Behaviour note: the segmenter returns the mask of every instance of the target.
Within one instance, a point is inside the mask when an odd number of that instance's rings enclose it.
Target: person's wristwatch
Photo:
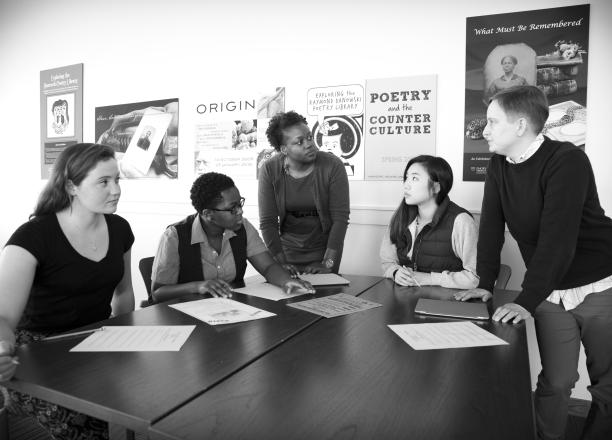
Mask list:
[[[326,268],[331,269],[334,267],[334,263],[335,263],[334,259],[330,258],[325,258],[322,263]]]

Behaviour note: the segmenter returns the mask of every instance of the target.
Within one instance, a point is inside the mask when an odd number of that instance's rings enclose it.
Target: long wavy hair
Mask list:
[[[34,210],[30,217],[31,218],[47,214],[54,214],[70,206],[72,201],[67,189],[69,181],[77,187],[88,174],[99,162],[108,160],[114,158],[114,149],[108,146],[98,144],[86,143],[78,143],[67,147],[62,151],[54,163],[49,180],[41,192]]]
[[[416,163],[421,164],[428,174],[429,178],[428,186],[432,191],[435,183],[439,183],[439,191],[436,195],[436,204],[440,205],[447,196],[451,189],[453,184],[453,176],[452,169],[446,160],[442,158],[429,155],[420,155],[411,159],[406,166],[403,175],[403,182],[406,181],[409,168]],[[403,197],[392,217],[390,224],[390,239],[392,243],[396,245],[397,249],[404,249],[407,245],[405,237],[405,232],[410,222],[416,215],[417,206],[406,204]]]

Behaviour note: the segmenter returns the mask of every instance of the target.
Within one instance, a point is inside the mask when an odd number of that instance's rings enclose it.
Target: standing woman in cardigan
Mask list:
[[[398,284],[406,286],[438,285],[443,287],[468,289],[476,287],[478,283],[476,272],[476,250],[478,233],[476,223],[469,212],[449,200],[448,195],[453,183],[452,167],[442,158],[422,154],[410,160],[404,171],[404,197],[393,216],[388,230],[383,237],[380,249],[380,254],[384,276],[392,279]]]
[[[15,346],[25,344],[45,337],[97,322],[135,309],[130,266],[131,247],[134,239],[130,226],[126,220],[114,214],[121,194],[118,165],[112,148],[96,144],[76,144],[66,148],[57,158],[50,179],[41,194],[31,219],[15,231],[0,254],[0,382],[10,380],[18,366],[18,360],[14,356]],[[4,398],[9,400],[9,411],[18,415],[34,416],[54,439],[108,439],[107,423],[27,395],[0,387]]]
[[[259,198],[260,228],[266,245],[276,260],[295,276],[298,272],[312,273],[338,272],[342,255],[344,239],[348,224],[350,209],[348,179],[344,166],[340,159],[329,153],[318,151],[305,118],[294,111],[278,114],[271,119],[266,134],[271,145],[281,153],[268,160],[259,171]]]

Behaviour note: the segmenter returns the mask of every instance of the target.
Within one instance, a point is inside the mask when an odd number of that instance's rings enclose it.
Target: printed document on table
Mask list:
[[[325,274],[300,274],[299,277],[301,279],[309,282],[314,286],[341,285],[346,285],[350,284],[350,281],[336,274],[332,273]]]
[[[209,298],[200,300],[174,304],[169,306],[204,322],[210,325],[227,324],[259,319],[274,316],[276,314],[260,309],[226,298]]]
[[[419,350],[471,347],[500,345],[507,345],[508,343],[471,322],[463,321],[462,322],[442,323],[405,324],[397,325],[387,325],[393,331],[414,349]]]
[[[282,288],[266,282],[255,283],[247,284],[245,287],[232,289],[235,292],[258,297],[270,300],[277,301],[303,295],[309,293],[302,291],[294,291],[290,294],[285,293]]]
[[[165,351],[179,351],[191,333],[195,329],[195,325],[184,325],[182,326],[106,326],[92,334],[70,350],[72,352],[110,352]]]
[[[323,316],[327,318],[335,317],[362,311],[373,308],[380,307],[381,304],[373,302],[346,294],[341,293],[339,294],[288,304],[289,307],[292,307]]]

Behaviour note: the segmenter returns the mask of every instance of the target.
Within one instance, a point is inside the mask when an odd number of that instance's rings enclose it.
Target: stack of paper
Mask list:
[[[289,307],[292,307],[323,316],[329,318],[353,313],[381,306],[380,304],[346,294],[343,293],[334,295],[288,304]]]
[[[300,274],[299,277],[301,279],[309,282],[314,286],[341,285],[347,285],[351,283],[346,279],[336,274],[332,273],[328,273],[326,274]]]
[[[463,321],[464,322],[442,323],[433,323],[390,325],[387,326],[399,336],[415,350],[473,347],[482,346],[503,345],[508,343],[471,322]]]
[[[169,306],[211,325],[226,324],[234,323],[275,316],[275,314],[270,312],[247,305],[230,299],[222,298],[209,298],[200,300],[181,303],[171,305]]]
[[[95,331],[88,337],[69,351],[73,352],[117,352],[140,351],[179,351],[191,333],[195,329],[195,325],[186,325],[184,326],[107,326]]]

